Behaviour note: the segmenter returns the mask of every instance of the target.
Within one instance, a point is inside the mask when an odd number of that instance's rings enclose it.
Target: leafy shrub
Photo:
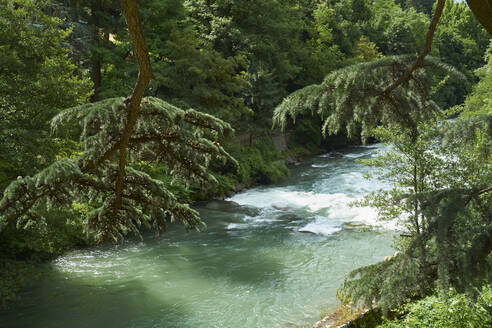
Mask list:
[[[436,295],[430,296],[408,306],[406,309],[409,313],[401,321],[388,321],[380,327],[389,328],[451,328],[460,327],[481,328],[492,327],[492,285],[487,285],[482,288],[475,301],[467,295],[453,292],[449,295]]]

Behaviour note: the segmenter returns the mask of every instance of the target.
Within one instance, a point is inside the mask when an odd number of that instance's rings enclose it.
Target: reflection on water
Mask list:
[[[343,158],[320,156],[305,162],[295,168],[290,178],[280,185],[256,188],[236,195],[225,201],[213,201],[201,204],[198,208],[209,229],[201,233],[185,233],[181,227],[174,227],[161,238],[157,239],[150,235],[143,242],[128,241],[120,245],[108,245],[92,249],[75,251],[49,265],[50,273],[47,278],[22,295],[22,300],[15,308],[0,314],[1,327],[184,327],[289,327],[312,324],[319,319],[321,309],[336,306],[335,292],[346,273],[359,266],[376,262],[393,253],[391,246],[393,225],[377,223],[372,208],[351,208],[349,204],[368,192],[387,187],[376,181],[367,181],[362,178],[366,168],[355,162],[355,158],[370,156],[374,148],[360,147],[345,150]]]

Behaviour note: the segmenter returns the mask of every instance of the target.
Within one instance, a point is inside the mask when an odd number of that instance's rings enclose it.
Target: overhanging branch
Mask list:
[[[153,78],[148,52],[145,42],[143,31],[138,13],[138,0],[121,0],[121,4],[133,45],[133,49],[139,66],[139,71],[137,81],[131,95],[125,101],[128,110],[125,128],[124,128],[119,147],[119,153],[118,174],[115,189],[116,197],[114,210],[117,211],[121,207],[122,201],[122,194],[124,181],[127,153],[129,142],[133,132],[139,113],[140,105],[149,81]]]
[[[482,189],[476,191],[470,194],[466,201],[465,200],[465,205],[469,205],[468,204],[472,199],[481,195],[485,193],[491,192],[492,190],[492,186],[489,186]]]
[[[442,14],[443,10],[446,0],[438,0],[435,12],[432,20],[429,27],[426,37],[426,42],[423,50],[412,65],[400,78],[395,81],[382,92],[381,91],[381,95],[389,96],[391,92],[399,86],[409,81],[414,71],[423,66],[424,58],[425,58],[431,50],[432,42],[437,25]]]

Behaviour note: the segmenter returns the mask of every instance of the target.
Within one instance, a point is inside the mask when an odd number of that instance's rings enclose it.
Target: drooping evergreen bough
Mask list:
[[[0,203],[0,229],[13,221],[19,227],[34,225],[43,226],[45,222],[42,209],[56,206],[71,208],[74,202],[89,204],[91,209],[86,216],[88,230],[95,232],[95,239],[117,241],[130,231],[139,235],[139,227],[152,227],[159,231],[164,231],[167,222],[181,222],[188,229],[198,229],[202,223],[197,212],[178,200],[165,186],[163,182],[152,178],[148,174],[131,167],[126,166],[120,207],[115,206],[116,197],[114,183],[118,174],[118,155],[122,132],[125,126],[128,107],[123,98],[113,98],[87,104],[66,110],[52,119],[52,126],[54,130],[72,122],[79,122],[84,149],[78,157],[60,160],[32,177],[20,177],[8,186]],[[157,98],[147,97],[142,101],[138,118],[128,148],[130,162],[153,161],[165,164],[173,177],[184,177],[186,181],[204,183],[216,182],[214,176],[208,172],[207,166],[212,157],[238,164],[216,141],[218,137],[230,134],[233,130],[230,125],[210,115],[192,110],[182,110]]]
[[[427,74],[428,70],[438,71],[449,75],[454,78],[465,81],[465,77],[458,71],[434,58],[430,57],[425,58],[422,66],[413,73],[408,81],[390,92],[386,92],[388,86],[405,74],[416,57],[412,55],[401,55],[388,57],[370,62],[350,66],[334,71],[325,77],[321,84],[311,85],[297,91],[286,97],[280,105],[274,111],[274,124],[284,129],[288,123],[288,117],[294,121],[298,115],[309,113],[316,113],[325,120],[322,129],[323,135],[339,133],[344,127],[348,136],[352,137],[360,133],[364,141],[370,137],[371,129],[379,125],[392,126],[415,127],[419,121],[432,117],[439,111],[438,105],[430,99],[432,88]]]

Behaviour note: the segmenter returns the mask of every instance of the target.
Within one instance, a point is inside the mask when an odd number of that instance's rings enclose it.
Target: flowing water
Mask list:
[[[240,193],[224,201],[209,201],[197,207],[208,227],[206,231],[199,233],[185,233],[181,227],[173,227],[159,239],[149,234],[143,241],[128,241],[122,244],[74,251],[47,266],[48,275],[21,295],[22,299],[14,308],[0,314],[0,327],[61,327],[66,328],[89,327],[181,328],[212,327],[240,328],[260,327],[265,328],[310,326],[320,318],[321,312],[334,309],[337,305],[335,293],[345,274],[358,267],[376,262],[393,253],[392,245],[392,225],[379,225],[371,208],[352,208],[348,205],[368,192],[387,187],[376,181],[363,179],[367,168],[355,162],[355,158],[372,156],[375,147],[357,147],[345,149],[343,157],[320,156],[304,162],[294,168],[289,179],[278,185],[261,187]]]

